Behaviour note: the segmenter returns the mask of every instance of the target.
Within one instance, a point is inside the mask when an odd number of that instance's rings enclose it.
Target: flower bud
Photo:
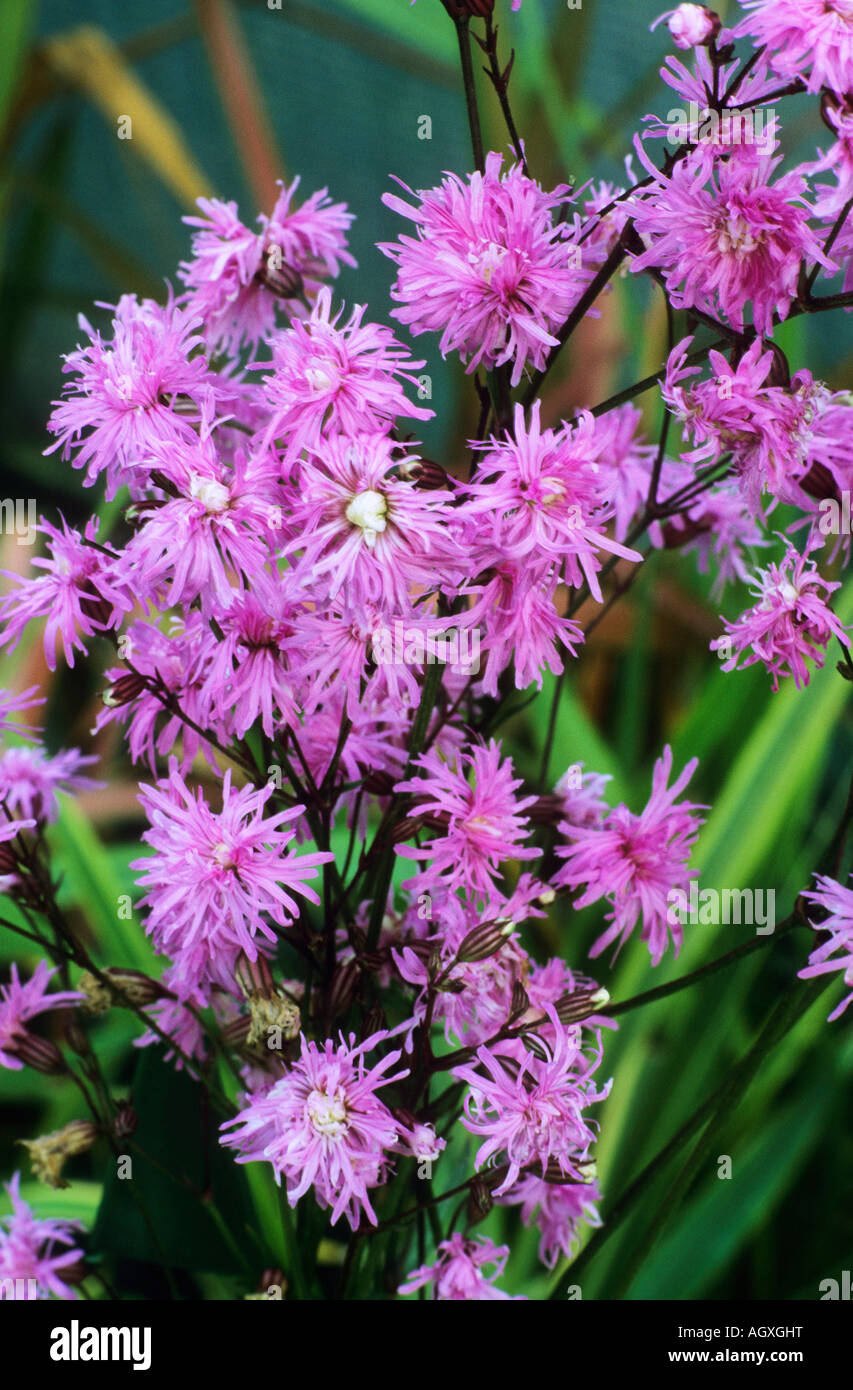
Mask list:
[[[122,676],[110,687],[102,693],[102,701],[107,708],[116,708],[129,703],[140,695],[147,687],[145,679],[140,675],[133,673],[129,673]]]
[[[610,996],[607,990],[603,988],[592,990],[580,990],[565,994],[556,1002],[555,1011],[561,1023],[568,1025],[579,1022],[598,1012],[609,1002]]]
[[[111,989],[101,980],[89,971],[85,971],[81,976],[77,988],[86,997],[80,1007],[84,1013],[95,1016],[107,1012],[113,1005],[113,994]]]
[[[388,796],[392,794],[395,783],[397,779],[384,770],[375,770],[371,769],[364,778],[362,784],[364,791],[371,795],[380,796]]]
[[[477,926],[467,933],[456,953],[456,963],[464,963],[482,961],[497,953],[515,929],[516,923],[511,919],[496,919]]]
[[[493,1200],[490,1189],[487,1183],[482,1177],[478,1176],[471,1182],[467,1207],[467,1218],[469,1223],[474,1224],[486,1218],[493,1208]]]
[[[337,966],[332,978],[327,994],[326,1005],[329,1016],[333,1018],[347,1010],[354,1000],[361,978],[361,970],[356,961],[351,960]]]
[[[136,1113],[129,1101],[123,1100],[118,1102],[113,1124],[113,1134],[116,1139],[121,1140],[130,1137],[135,1133],[138,1121]]]
[[[163,998],[166,992],[161,984],[139,971],[117,967],[110,967],[105,972],[111,985],[115,986],[115,992],[119,1003],[128,1002],[133,1005],[144,1007]]]
[[[387,1020],[384,1009],[379,1004],[374,1004],[365,1012],[360,1035],[363,1040],[386,1028]]]
[[[113,614],[113,605],[95,590],[94,596],[82,595],[80,599],[80,609],[84,616],[94,621],[104,628],[108,626]]]
[[[25,1033],[5,1045],[5,1051],[36,1071],[46,1075],[60,1075],[68,1070],[65,1061],[56,1045],[51,1041],[29,1033]]]
[[[400,475],[411,481],[419,488],[426,491],[443,490],[450,490],[454,485],[454,479],[435,461],[422,458],[413,458],[400,465]]]
[[[697,46],[707,46],[717,35],[722,27],[719,15],[704,5],[692,3],[681,3],[673,10],[659,17],[655,24],[661,19],[667,18],[667,26],[677,47],[684,50]]]

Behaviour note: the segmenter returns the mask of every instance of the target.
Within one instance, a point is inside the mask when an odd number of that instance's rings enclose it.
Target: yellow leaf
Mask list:
[[[46,61],[59,78],[83,91],[115,128],[116,137],[127,140],[130,148],[147,162],[184,205],[193,209],[198,196],[211,196],[213,190],[187,148],[179,126],[131,69],[120,51],[100,28],[84,25],[46,40],[41,51]]]

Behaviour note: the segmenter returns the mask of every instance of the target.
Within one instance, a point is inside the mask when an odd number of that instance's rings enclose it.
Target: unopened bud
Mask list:
[[[162,999],[166,992],[161,984],[139,971],[117,967],[110,967],[105,973],[119,1003],[127,1002],[135,1006],[143,1007]]]
[[[264,995],[271,998],[275,993],[275,986],[266,956],[259,954],[253,962],[243,952],[238,958],[234,972],[235,978],[244,994],[247,998],[252,995]]]
[[[361,970],[357,962],[351,960],[338,966],[335,971],[327,993],[326,1007],[331,1018],[343,1013],[347,1010],[354,1000],[361,979]]]
[[[464,938],[456,953],[456,963],[465,963],[485,960],[495,954],[504,944],[515,929],[516,923],[510,919],[498,919],[477,925]]]
[[[488,1184],[483,1178],[478,1176],[471,1184],[467,1206],[467,1218],[469,1223],[474,1224],[486,1218],[493,1208],[493,1199]]]
[[[4,1045],[5,1051],[36,1071],[46,1075],[60,1075],[68,1069],[58,1047],[51,1041],[29,1033],[25,1033]]]
[[[379,1004],[373,1004],[365,1013],[360,1034],[363,1040],[386,1028],[387,1020],[384,1009]]]
[[[384,770],[371,769],[362,782],[363,789],[370,795],[383,796],[391,796],[397,779]]]
[[[113,605],[99,593],[92,595],[82,595],[80,599],[80,609],[84,616],[94,621],[104,628],[108,626],[113,614]]]
[[[451,489],[455,480],[437,463],[431,460],[420,458],[412,458],[401,464],[399,470],[402,476],[413,482],[420,489],[430,491]]]
[[[85,971],[81,976],[78,985],[78,990],[86,997],[81,1005],[83,1012],[92,1015],[99,1015],[109,1010],[113,1003],[113,992],[104,982],[89,971]]]
[[[668,15],[667,26],[676,46],[683,50],[696,46],[707,46],[717,35],[722,27],[719,15],[704,5],[693,3],[681,3]]]
[[[598,1012],[609,1002],[610,996],[607,990],[603,988],[592,990],[581,990],[565,994],[555,1003],[555,1011],[560,1022],[566,1025],[579,1022]]]
[[[145,679],[140,675],[133,673],[129,673],[122,676],[102,693],[102,701],[107,708],[115,708],[128,704],[148,688]]]
[[[136,1113],[129,1101],[123,1100],[118,1103],[113,1123],[113,1133],[116,1139],[121,1140],[130,1137],[135,1133],[138,1121]]]

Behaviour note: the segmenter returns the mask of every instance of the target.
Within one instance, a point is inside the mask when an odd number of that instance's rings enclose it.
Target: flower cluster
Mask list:
[[[597,981],[541,947],[576,909],[598,916],[592,959],[637,937],[655,966],[684,939],[669,903],[689,889],[703,805],[684,798],[698,759],[676,770],[669,745],[655,762],[647,805],[608,804],[605,775],[573,763],[554,784],[546,777],[552,751],[569,757],[557,688],[540,777],[504,723],[524,706],[514,695],[563,676],[610,603],[666,551],[693,552],[715,598],[731,583],[751,586],[752,605],[711,644],[728,672],[757,663],[799,688],[849,629],[829,604],[841,584],[818,571],[823,503],[837,503],[853,486],[853,397],[790,365],[772,335],[778,323],[807,309],[817,275],[853,274],[853,232],[837,223],[853,195],[853,60],[847,4],[746,3],[738,31],[764,47],[741,71],[713,10],[685,3],[661,16],[692,70],[671,56],[661,76],[688,102],[731,113],[735,97],[761,105],[783,76],[825,96],[836,145],[815,163],[781,171],[782,147],[688,134],[657,163],[648,144],[667,132],[654,117],[635,146],[646,177],[584,189],[544,187],[529,174],[520,141],[513,164],[492,150],[474,171],[383,202],[409,229],[379,247],[394,266],[392,328],[337,292],[353,215],[323,189],[298,204],[296,180],[251,228],[232,202],[203,198],[165,303],[123,295],[65,358],[65,388],[50,417],[51,451],[121,504],[102,521],[39,520],[43,553],[0,596],[0,648],[12,651],[41,622],[46,665],[104,656],[97,747],[114,752],[121,736],[140,779],[136,909],[159,964],[158,979],[95,964],[66,921],[46,860],[63,793],[92,790],[91,754],[42,746],[22,718],[36,692],[0,697],[0,887],[27,916],[45,914],[64,989],[51,994],[48,959],[0,987],[0,1064],[62,1069],[59,1049],[29,1032],[32,1018],[68,1006],[96,1014],[118,999],[137,1014],[140,1046],[155,1047],[202,1085],[229,1086],[219,1141],[238,1164],[267,1164],[291,1208],[311,1198],[326,1229],[345,1222],[355,1236],[341,1279],[350,1279],[362,1238],[445,1200],[416,1186],[452,1153],[467,1221],[439,1228],[411,1274],[411,1244],[389,1274],[391,1288],[447,1299],[499,1299],[509,1250],[468,1229],[497,1203],[536,1231],[541,1264],[552,1269],[599,1220],[595,1144],[612,1082],[603,1078],[609,994]],[[621,263],[664,288],[670,310],[684,312],[659,379],[664,425],[659,441],[646,439],[630,391],[570,413],[538,391],[557,354]],[[422,454],[412,431],[431,416],[428,384],[406,338],[430,335],[476,379],[480,423],[446,467]],[[0,1234],[0,1268],[70,1298],[60,1273],[82,1258],[66,1224],[36,1221],[13,1182],[13,1215]],[[825,915],[805,976],[851,967],[851,892],[823,876],[809,898]],[[771,512],[796,509],[781,559],[755,571]],[[460,6],[460,36],[493,7]],[[31,1145],[52,1174],[50,1136]]]

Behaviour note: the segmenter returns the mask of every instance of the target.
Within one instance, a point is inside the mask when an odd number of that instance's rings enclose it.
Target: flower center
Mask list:
[[[717,244],[719,252],[728,253],[733,253],[738,256],[745,256],[755,251],[759,245],[759,241],[746,221],[740,213],[733,213],[722,220],[718,228]]]
[[[311,359],[304,372],[305,379],[312,392],[319,395],[330,393],[336,390],[340,384],[340,376],[329,363],[318,359]]]
[[[469,253],[469,262],[475,269],[487,285],[491,285],[493,273],[502,263],[507,254],[507,249],[491,241],[478,253],[473,251]]]
[[[340,1094],[330,1095],[322,1091],[314,1090],[308,1097],[307,1108],[310,1121],[316,1132],[325,1138],[336,1141],[342,1138],[349,1128],[346,1103]]]
[[[230,492],[225,485],[215,480],[193,475],[190,481],[190,494],[193,499],[200,501],[208,514],[220,514],[226,510],[230,503]]]
[[[365,542],[370,547],[374,546],[377,535],[385,531],[387,523],[387,504],[384,495],[374,490],[369,489],[354,496],[347,507],[345,514],[348,521],[362,530]]]
[[[218,867],[227,870],[233,870],[236,866],[236,862],[231,847],[224,842],[219,842],[212,850],[211,857]]]

